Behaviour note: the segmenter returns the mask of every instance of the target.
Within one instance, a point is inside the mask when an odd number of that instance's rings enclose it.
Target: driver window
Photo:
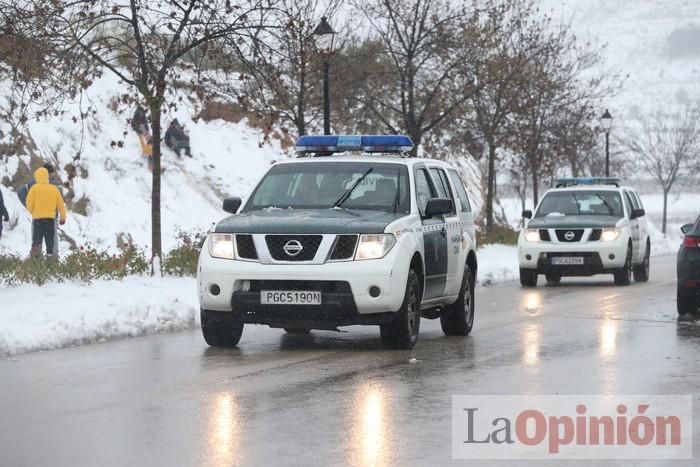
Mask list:
[[[626,191],[624,193],[624,200],[627,211],[627,217],[631,216],[633,208],[632,203],[630,199],[629,193]]]
[[[427,173],[425,169],[418,169],[415,174],[416,198],[420,212],[424,213],[429,200],[435,197],[435,194],[429,181]]]

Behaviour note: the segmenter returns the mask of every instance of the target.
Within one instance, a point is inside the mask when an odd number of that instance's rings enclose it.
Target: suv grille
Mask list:
[[[556,232],[557,239],[561,242],[565,242],[570,243],[582,241],[581,240],[584,230],[582,229],[557,229]]]
[[[265,238],[268,249],[273,259],[279,261],[309,261],[313,260],[319,247],[323,237],[322,235],[267,235]]]
[[[341,260],[350,259],[354,256],[355,249],[357,242],[357,235],[339,235],[336,240],[330,260]]]
[[[254,260],[258,259],[257,252],[254,243],[252,235],[246,234],[244,235],[236,235],[237,253],[239,258],[245,259],[249,259]]]
[[[589,237],[588,241],[599,241],[601,237],[602,233],[602,229],[593,229]]]

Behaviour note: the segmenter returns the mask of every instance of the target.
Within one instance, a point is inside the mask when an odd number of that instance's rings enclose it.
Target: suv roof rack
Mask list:
[[[555,179],[554,182],[555,188],[558,188],[581,185],[611,185],[617,187],[621,186],[621,179],[616,177],[576,177],[572,178],[563,178]]]
[[[350,151],[362,151],[366,153],[384,153],[405,155],[415,147],[410,137],[403,135],[305,135],[299,137],[295,145],[295,149],[299,157],[329,156],[335,153]]]

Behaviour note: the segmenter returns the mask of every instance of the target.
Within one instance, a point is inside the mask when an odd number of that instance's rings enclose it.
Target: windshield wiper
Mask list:
[[[608,210],[610,216],[614,216],[613,211],[614,211],[612,207],[607,200],[598,193],[593,193],[601,200]]]
[[[373,170],[372,166],[359,178],[354,182],[352,186],[347,189],[341,196],[331,207],[332,208],[339,207],[348,199],[351,194],[357,187]]]

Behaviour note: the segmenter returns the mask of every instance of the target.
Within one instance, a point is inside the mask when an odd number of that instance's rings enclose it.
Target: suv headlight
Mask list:
[[[526,229],[524,233],[524,234],[526,241],[531,242],[538,242],[540,241],[540,237],[539,230],[537,229]]]
[[[601,241],[606,242],[614,241],[618,239],[620,236],[620,229],[618,228],[604,228],[601,235]]]
[[[360,260],[379,259],[384,257],[389,252],[396,242],[394,235],[390,234],[364,234],[359,237],[359,242],[355,256],[355,260]]]
[[[210,235],[209,244],[209,252],[212,257],[224,259],[235,259],[234,248],[233,234],[222,234],[214,233]]]

